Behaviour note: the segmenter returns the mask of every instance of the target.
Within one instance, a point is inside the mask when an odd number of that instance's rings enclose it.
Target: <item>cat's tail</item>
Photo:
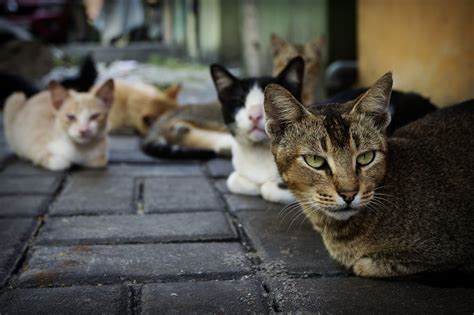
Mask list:
[[[5,103],[4,112],[3,117],[4,115],[4,128],[6,140],[10,145],[12,142],[12,129],[15,122],[15,118],[20,109],[23,107],[26,102],[26,98],[25,94],[21,92],[17,92],[8,97]]]
[[[157,158],[168,159],[187,160],[191,159],[200,160],[206,160],[214,158],[218,156],[218,154],[211,150],[182,147],[177,145],[172,145],[155,141],[143,141],[141,145],[142,151],[146,154],[153,157]]]

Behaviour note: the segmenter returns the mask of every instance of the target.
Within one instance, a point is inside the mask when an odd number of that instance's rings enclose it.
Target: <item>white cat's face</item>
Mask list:
[[[254,85],[249,92],[245,100],[245,106],[240,109],[235,116],[235,120],[238,132],[241,136],[244,136],[252,142],[256,143],[268,139],[267,135],[265,131],[265,126],[264,97],[263,91],[258,85]]]

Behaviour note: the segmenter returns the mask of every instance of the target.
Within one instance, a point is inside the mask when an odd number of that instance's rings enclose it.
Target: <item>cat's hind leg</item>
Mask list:
[[[282,186],[279,182],[269,181],[264,183],[261,187],[261,194],[264,199],[271,202],[282,203],[289,203],[295,201],[295,198],[287,188]]]
[[[260,188],[257,184],[242,176],[236,172],[234,171],[235,172],[231,173],[227,180],[227,185],[229,189],[232,193],[248,195],[260,195]]]

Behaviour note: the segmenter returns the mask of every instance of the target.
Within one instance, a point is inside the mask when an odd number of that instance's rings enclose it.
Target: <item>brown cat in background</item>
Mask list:
[[[173,85],[163,91],[160,90],[154,86],[148,84],[121,80],[114,80],[115,85],[114,102],[108,119],[108,123],[107,127],[108,131],[116,131],[122,129],[131,128],[137,131],[143,136],[147,134],[148,130],[156,119],[165,112],[178,107],[177,100],[177,96],[181,89],[179,84]],[[99,86],[94,86],[91,91],[96,91]]]
[[[452,269],[473,270],[474,264],[474,178],[472,140],[474,136],[474,100],[430,114],[396,131],[392,137],[386,139],[385,130],[390,121],[388,106],[392,85],[392,74],[387,73],[359,98],[350,102],[329,106],[306,108],[281,86],[269,85],[265,91],[266,128],[272,139],[272,150],[282,178],[296,197],[315,229],[320,232],[330,255],[359,276],[386,277]]]
[[[100,87],[95,94],[89,93],[78,93],[64,88],[58,83],[54,81],[49,84],[49,91],[40,92],[27,100],[23,93],[15,93],[7,99],[4,111],[4,122],[6,139],[8,143],[18,156],[30,160],[35,164],[51,170],[63,170],[75,164],[91,167],[105,167],[108,161],[107,152],[106,124],[108,114],[113,101],[114,82],[110,79]]]
[[[316,100],[315,94],[321,79],[321,50],[326,41],[323,36],[313,39],[303,44],[293,44],[284,40],[275,34],[271,34],[271,41],[273,57],[273,75],[277,75],[288,63],[292,59],[298,56],[304,57],[305,65],[304,81],[303,83],[302,100],[303,104],[308,105],[314,104]]]

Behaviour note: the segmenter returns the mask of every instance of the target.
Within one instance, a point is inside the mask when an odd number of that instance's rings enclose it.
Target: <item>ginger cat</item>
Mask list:
[[[275,34],[271,34],[271,41],[273,57],[273,75],[276,75],[282,71],[291,59],[301,55],[305,62],[305,66],[302,95],[302,100],[303,104],[308,105],[314,104],[316,101],[315,95],[318,85],[321,80],[321,50],[325,43],[325,38],[322,36],[311,40],[303,44],[293,44],[284,40]]]
[[[474,268],[474,213],[473,209],[474,157],[472,146],[474,135],[474,100],[432,113],[397,130],[390,139],[386,137],[386,129],[390,122],[389,102],[392,89],[392,75],[388,72],[356,100],[326,106],[305,107],[281,86],[269,85],[265,91],[266,130],[270,134],[274,158],[282,178],[296,197],[304,212],[315,228],[321,234],[326,247],[332,257],[359,276],[370,277],[388,277],[454,269],[473,272]]]
[[[134,82],[130,82],[122,80],[114,80],[115,85],[114,102],[108,119],[107,130],[112,131],[127,128],[131,128],[137,131],[143,136],[147,134],[148,130],[157,118],[167,111],[178,107],[177,101],[177,97],[182,87],[178,84],[170,86],[167,90],[161,91],[154,86],[147,84]],[[96,91],[99,86],[94,86],[91,91]]]
[[[89,93],[79,93],[72,90],[67,90],[56,81],[52,81],[49,85],[49,91],[40,92],[27,100],[23,93],[16,93],[9,97],[6,103],[4,115],[5,134],[8,143],[18,156],[30,160],[35,164],[51,170],[60,170],[67,169],[73,164],[89,167],[103,167],[107,165],[108,159],[106,129],[107,116],[113,101],[114,82],[110,79],[100,87],[95,94]]]

